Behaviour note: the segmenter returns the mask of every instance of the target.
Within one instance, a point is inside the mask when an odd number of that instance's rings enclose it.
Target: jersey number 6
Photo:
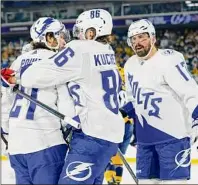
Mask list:
[[[67,48],[62,52],[58,55],[54,55],[57,57],[54,59],[55,64],[59,67],[61,67],[66,63],[68,62],[68,57],[71,57],[71,59],[74,55],[74,51],[69,47]]]

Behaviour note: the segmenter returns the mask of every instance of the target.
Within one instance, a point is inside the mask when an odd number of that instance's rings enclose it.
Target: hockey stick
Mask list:
[[[13,87],[13,92],[14,92],[20,95],[31,102],[32,102],[49,112],[59,118],[65,122],[70,124],[72,126],[78,129],[80,128],[80,123],[71,118],[64,115],[50,107],[43,103],[33,98],[27,94],[18,89],[18,85],[17,85]]]
[[[125,166],[130,174],[137,185],[138,185],[138,180],[135,174],[130,166],[126,160],[124,156],[118,147],[118,154],[120,157]]]
[[[6,146],[6,151],[8,148],[8,142],[5,138],[3,134],[1,132],[1,138]]]

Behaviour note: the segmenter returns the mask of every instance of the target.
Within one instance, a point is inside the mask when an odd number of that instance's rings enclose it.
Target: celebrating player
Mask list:
[[[22,85],[26,87],[40,88],[44,88],[59,84],[63,84],[71,81],[76,82],[74,86],[70,88],[70,92],[75,99],[76,103],[80,109],[78,110],[79,116],[79,120],[82,129],[74,131],[71,143],[72,147],[67,156],[65,164],[59,180],[59,184],[77,184],[81,183],[88,184],[102,184],[103,176],[106,167],[110,159],[117,151],[118,143],[122,142],[124,131],[124,124],[118,109],[118,92],[120,88],[120,80],[118,72],[116,68],[114,52],[108,43],[108,38],[112,30],[112,17],[107,11],[99,9],[96,9],[84,12],[84,17],[81,21],[77,36],[80,40],[75,40],[70,42],[64,50],[48,60],[35,63],[26,71],[22,75]],[[93,40],[82,40],[80,39],[85,39],[85,34],[90,28],[94,28],[96,34]],[[29,77],[37,70],[37,75],[30,79]],[[30,83],[27,83],[27,79],[29,79]],[[79,88],[81,92],[77,92]]]
[[[110,184],[115,183],[120,183],[122,179],[123,169],[123,164],[118,154],[112,157],[110,162],[106,169],[105,176],[106,181]],[[76,39],[77,38],[84,40],[94,40],[96,36],[96,32],[95,28],[92,27],[93,23],[89,23],[90,28],[86,30],[85,34],[79,34],[81,29],[85,28],[84,27],[84,23],[82,27],[81,24],[83,19],[86,19],[87,13],[89,17],[89,12],[86,13],[82,13],[78,18],[76,21],[76,23],[73,28],[73,35]],[[125,131],[124,135],[123,142],[119,144],[119,147],[122,153],[125,154],[131,139],[133,128],[132,121],[124,111],[121,112],[125,122]],[[125,103],[125,94],[124,90],[121,90],[119,93],[119,107],[122,107]],[[102,39],[106,39],[103,41],[102,40],[100,41],[107,43],[105,42],[111,43],[111,35],[110,35],[107,37]],[[124,76],[120,74],[123,83],[124,79],[122,77]],[[124,87],[122,84],[121,89]]]
[[[109,44],[109,36],[112,31],[112,16],[106,11],[99,8],[84,12],[83,18],[80,23],[79,33],[77,34],[78,40],[71,41],[62,51],[50,57],[46,55],[46,59],[34,63],[21,73],[21,85],[26,88],[38,88],[45,89],[52,86],[62,84],[69,82],[74,82],[73,86],[70,86],[70,93],[78,107],[77,112],[79,116],[77,120],[81,123],[81,130],[74,131],[71,143],[72,147],[67,156],[65,164],[59,180],[59,184],[79,184],[79,182],[86,184],[102,184],[104,172],[111,157],[117,153],[118,143],[122,142],[124,133],[124,123],[119,111],[118,95],[121,83],[119,74],[116,65],[114,52]],[[95,35],[94,40],[84,40],[87,30],[95,28]],[[42,30],[33,29],[42,35]],[[51,98],[49,95],[47,98]]]
[[[53,116],[45,110],[39,107],[34,103],[30,102],[18,94],[14,97],[14,101],[7,96],[11,93],[3,93],[3,100],[7,99],[2,106],[4,122],[3,123],[5,129],[7,124],[9,127],[9,146],[8,148],[10,156],[10,163],[15,172],[16,180],[16,184],[57,184],[64,162],[67,147],[63,138],[63,135],[61,130],[60,119]],[[14,79],[13,69],[17,74],[19,84],[20,82],[20,76],[35,62],[40,62],[43,60],[56,54],[56,51],[65,47],[65,36],[67,33],[65,27],[60,21],[49,17],[44,17],[37,20],[33,25],[30,32],[33,42],[29,45],[25,47],[23,54],[14,61],[10,69],[6,69],[2,71],[3,77],[7,78],[13,75],[13,80]],[[20,85],[20,90],[31,95],[31,97],[41,101],[47,105],[69,116],[73,117],[75,114],[73,101],[70,96],[66,84],[53,86],[45,89],[27,88]],[[11,77],[8,81],[11,83],[13,82]],[[37,76],[36,72],[33,76]],[[10,112],[8,119],[8,112]],[[7,101],[10,99],[10,103]]]
[[[136,121],[137,153],[137,164],[136,171],[140,184],[158,183],[163,180],[163,184],[186,184],[188,179],[190,179],[190,150],[191,152],[190,137],[192,144],[198,135],[198,86],[187,70],[185,60],[182,54],[174,50],[166,49],[162,50],[155,47],[156,37],[155,29],[150,21],[144,19],[132,23],[128,30],[128,43],[136,54],[129,59],[125,65],[125,75],[127,96],[128,100],[132,102],[136,113]]]

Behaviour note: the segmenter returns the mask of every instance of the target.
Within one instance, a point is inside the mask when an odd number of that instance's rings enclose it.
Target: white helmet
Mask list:
[[[96,35],[94,39],[95,39],[102,36],[109,35],[112,33],[113,24],[112,17],[109,12],[103,9],[93,9],[84,12],[79,15],[76,21],[76,24],[74,25],[73,32],[74,37],[84,40],[86,39],[85,34],[88,28],[95,28],[96,32]]]
[[[43,18],[39,18],[32,26],[30,30],[30,35],[34,42],[41,42],[45,43],[45,45],[51,49],[59,49],[59,38],[61,33],[67,34],[69,33],[66,29],[63,23],[56,19],[49,17],[41,17]],[[52,47],[48,46],[46,39],[46,34],[50,32],[52,32],[57,40],[58,44],[56,47]]]
[[[138,34],[144,33],[148,33],[150,37],[150,38],[155,37],[156,34],[155,29],[153,25],[149,20],[145,19],[143,19],[136,21],[131,23],[131,24],[128,30],[128,35],[127,42],[130,47],[131,45],[131,43],[130,38]]]

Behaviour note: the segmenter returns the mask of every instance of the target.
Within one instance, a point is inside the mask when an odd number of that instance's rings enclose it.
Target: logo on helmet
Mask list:
[[[36,27],[34,28],[36,33],[38,34],[38,37],[41,36],[44,31],[48,28],[50,24],[54,22],[54,19],[52,18],[48,18],[43,22],[43,26],[39,29],[41,30],[37,30]],[[39,21],[36,23],[38,24],[41,22]]]

